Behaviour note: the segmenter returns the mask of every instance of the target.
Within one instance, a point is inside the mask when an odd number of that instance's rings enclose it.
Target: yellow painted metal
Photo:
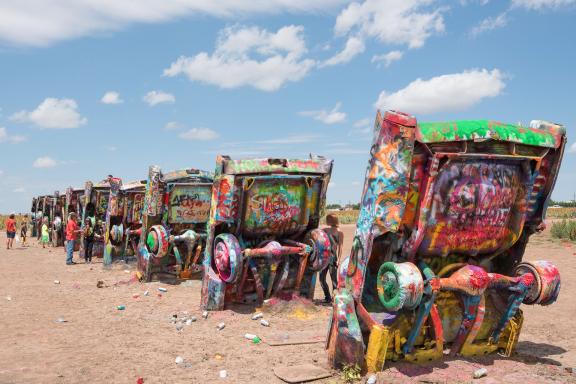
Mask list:
[[[462,347],[460,354],[467,357],[474,356],[480,356],[495,352],[499,349],[498,344],[493,344],[489,342],[481,342],[483,343],[473,344],[474,343],[464,344]]]
[[[505,356],[511,356],[512,353],[517,345],[520,333],[523,323],[523,314],[521,310],[518,310],[518,313],[511,319],[501,335],[498,344],[498,348],[503,350]]]
[[[383,369],[386,358],[386,355],[390,338],[390,332],[389,328],[378,324],[372,327],[370,334],[365,356],[367,370],[371,373],[377,372]]]
[[[443,356],[443,352],[437,348],[430,348],[428,349],[414,349],[412,353],[404,356],[405,360],[412,362],[416,362],[420,363],[435,360],[441,359]]]

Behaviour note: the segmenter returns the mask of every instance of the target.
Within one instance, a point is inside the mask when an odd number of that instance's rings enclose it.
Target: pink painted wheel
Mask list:
[[[221,280],[227,283],[233,283],[237,281],[242,271],[242,255],[239,243],[236,237],[231,234],[220,234],[215,239],[214,244],[214,263],[219,276]]]
[[[518,265],[515,270],[515,275],[518,276],[526,273],[530,273],[535,277],[534,282],[524,300],[524,304],[532,304],[549,305],[555,302],[559,294],[561,283],[560,275],[556,266],[550,262],[541,260],[537,261],[529,262],[523,262]]]

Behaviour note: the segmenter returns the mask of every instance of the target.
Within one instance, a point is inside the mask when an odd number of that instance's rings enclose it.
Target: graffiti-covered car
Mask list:
[[[136,255],[138,242],[140,237],[142,224],[141,220],[146,181],[136,181],[125,184],[118,178],[109,178],[110,189],[109,198],[106,215],[106,219],[104,233],[104,243],[105,243],[103,264],[107,265],[111,264],[114,257],[120,257],[126,260],[125,257],[129,255]]]
[[[497,351],[510,356],[517,342],[523,321],[520,303],[551,305],[559,295],[560,277],[557,267],[546,261],[521,261],[530,235],[543,229],[546,207],[555,183],[566,143],[565,130],[561,125],[534,120],[528,127],[484,120],[418,123],[414,117],[398,112],[388,111],[377,115],[373,142],[362,195],[360,214],[350,256],[342,262],[339,272],[338,292],[335,296],[327,346],[329,359],[333,365],[358,364],[373,372],[382,369],[386,360],[426,361],[440,358],[446,353],[465,356],[482,355]]]
[[[332,170],[332,161],[321,157],[312,157],[308,159],[279,159],[271,158],[234,160],[226,156],[219,156],[217,160],[204,267],[204,276],[202,290],[202,307],[209,310],[221,310],[232,302],[261,304],[264,300],[273,296],[282,297],[297,295],[313,299],[316,273],[328,265],[330,254],[330,240],[318,227]]]
[[[163,173],[158,166],[150,166],[142,213],[142,226],[140,239],[138,247],[138,268],[143,274],[146,281],[152,280],[155,275],[170,275],[178,279],[187,279],[201,275],[203,254],[206,241],[206,225],[208,221],[213,178],[211,173],[195,169],[186,169]]]
[[[33,224],[32,237],[36,236],[39,240],[41,237],[41,228],[44,220],[47,220],[48,226],[49,240],[53,246],[59,246],[63,245],[63,223],[61,215],[64,200],[57,190],[51,195],[43,195],[33,199],[32,212]]]
[[[80,247],[80,257],[84,259],[84,251],[85,221],[87,217],[92,221],[93,227],[103,229],[106,221],[106,214],[109,200],[110,188],[110,177],[97,183],[89,181],[85,183],[84,193],[82,199],[82,211]],[[92,249],[92,256],[102,258],[104,253],[104,241],[103,237],[95,237]]]

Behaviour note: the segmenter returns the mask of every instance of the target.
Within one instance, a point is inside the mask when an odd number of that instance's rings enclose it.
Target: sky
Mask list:
[[[533,119],[550,120],[567,126],[568,143],[553,199],[572,199],[576,190],[576,99],[576,0],[361,0],[354,2],[339,0],[0,0],[0,213],[29,211],[31,197],[102,179],[111,174],[127,181],[146,178],[148,166],[156,163],[166,170],[192,167],[213,171],[217,153],[237,158],[256,157],[307,157],[310,152],[335,159],[327,200],[332,203],[359,202],[371,141],[371,130],[377,109],[396,109],[415,115],[420,122],[479,118],[527,124]]]

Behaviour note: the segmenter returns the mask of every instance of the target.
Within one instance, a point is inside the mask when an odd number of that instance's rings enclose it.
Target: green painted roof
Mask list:
[[[514,142],[528,145],[553,148],[557,147],[557,137],[553,134],[544,130],[534,129],[516,125],[486,120],[464,120],[460,121],[434,122],[428,122],[418,123],[417,140],[426,143],[457,141],[465,141],[477,139],[489,139]]]

